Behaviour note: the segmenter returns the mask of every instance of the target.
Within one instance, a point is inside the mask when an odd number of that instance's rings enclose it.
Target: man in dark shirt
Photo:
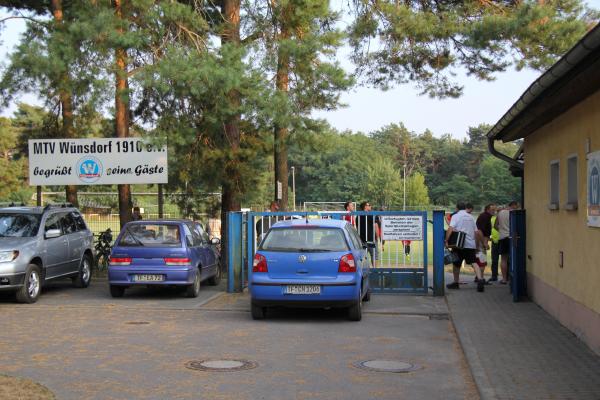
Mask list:
[[[372,264],[375,266],[376,254],[376,244],[379,238],[378,230],[376,226],[375,216],[371,215],[359,215],[357,218],[357,228],[359,235],[364,243],[366,243],[371,257]],[[362,202],[360,205],[360,211],[364,211],[368,212],[371,211],[371,206],[369,202]]]
[[[476,221],[477,231],[476,233],[478,245],[479,250],[485,253],[489,248],[489,242],[491,235],[492,231],[492,227],[491,220],[495,213],[496,208],[495,204],[491,203],[486,205],[483,212],[479,215]],[[481,266],[480,264],[480,268],[482,269],[482,277],[486,265]]]

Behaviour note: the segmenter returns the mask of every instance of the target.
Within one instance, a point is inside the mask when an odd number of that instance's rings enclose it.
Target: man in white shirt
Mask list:
[[[454,282],[447,285],[447,289],[459,289],[459,280],[460,270],[463,260],[473,268],[478,279],[477,284],[477,292],[483,292],[485,283],[480,269],[476,262],[476,254],[477,250],[476,237],[476,233],[477,229],[475,221],[470,213],[473,209],[473,205],[462,202],[458,202],[457,207],[458,212],[452,216],[446,235],[445,243],[448,247],[448,241],[452,233],[456,231],[465,233],[465,240],[463,248],[452,250],[458,255],[459,261],[453,264],[453,272]]]
[[[498,244],[501,261],[500,261],[502,277],[500,284],[506,284],[508,281],[508,261],[510,250],[510,211],[515,210],[519,208],[519,203],[515,201],[511,201],[506,209],[501,210],[498,214],[495,222],[494,227],[499,233],[499,239]]]

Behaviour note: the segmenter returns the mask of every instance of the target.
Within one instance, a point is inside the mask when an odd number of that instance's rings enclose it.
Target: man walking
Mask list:
[[[494,282],[498,280],[498,275],[499,257],[500,259],[499,250],[499,233],[495,226],[495,222],[497,218],[497,215],[494,215],[491,219],[492,230],[490,238],[491,240],[491,273],[492,275],[489,281]],[[501,211],[501,209],[497,208],[497,213]]]
[[[359,215],[357,219],[357,228],[359,235],[363,242],[367,244],[373,266],[375,266],[375,262],[377,259],[376,246],[379,239],[379,235],[374,216],[372,215]],[[362,202],[359,207],[360,211],[371,212],[371,206],[369,202]]]
[[[478,254],[482,253],[484,256],[489,248],[489,242],[492,232],[492,225],[491,220],[495,212],[496,205],[492,203],[486,205],[482,213],[478,217],[476,223],[480,240],[480,246],[478,246]],[[486,264],[484,260],[478,260],[481,262],[478,263],[481,269],[482,275],[484,277],[485,268]]]
[[[495,226],[499,233],[499,244],[500,264],[502,276],[501,284],[507,284],[509,278],[508,275],[508,261],[510,250],[510,211],[515,210],[519,208],[519,203],[515,201],[511,201],[506,209],[499,212],[496,219]]]
[[[458,212],[453,216],[446,234],[445,243],[448,247],[448,240],[453,232],[462,232],[466,235],[463,248],[457,248],[453,250],[457,255],[459,259],[457,263],[453,264],[453,274],[454,282],[447,285],[447,289],[459,289],[459,278],[461,265],[464,259],[466,264],[470,264],[475,272],[477,279],[477,292],[484,292],[484,280],[480,269],[476,262],[476,239],[475,237],[477,229],[475,221],[471,215],[467,210],[473,210],[473,205],[462,202],[458,202],[457,207]]]

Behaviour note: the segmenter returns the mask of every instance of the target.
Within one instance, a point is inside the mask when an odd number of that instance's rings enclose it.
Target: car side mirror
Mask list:
[[[49,230],[45,232],[45,238],[47,239],[60,237],[62,234],[61,230],[59,229],[49,229]]]
[[[214,245],[220,244],[220,239],[215,237],[214,237],[210,239],[210,243]]]

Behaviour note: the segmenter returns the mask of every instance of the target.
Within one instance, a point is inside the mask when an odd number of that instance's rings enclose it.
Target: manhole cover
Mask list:
[[[400,361],[392,360],[377,360],[373,360],[363,361],[353,364],[357,367],[368,371],[385,372],[399,373],[410,372],[418,369],[418,366],[410,363]]]
[[[225,372],[234,371],[246,370],[255,368],[259,365],[255,362],[246,360],[226,360],[198,360],[190,361],[186,363],[186,368],[192,369],[192,370]]]
[[[124,324],[133,325],[146,325],[150,324],[150,322],[144,321],[129,321]]]

